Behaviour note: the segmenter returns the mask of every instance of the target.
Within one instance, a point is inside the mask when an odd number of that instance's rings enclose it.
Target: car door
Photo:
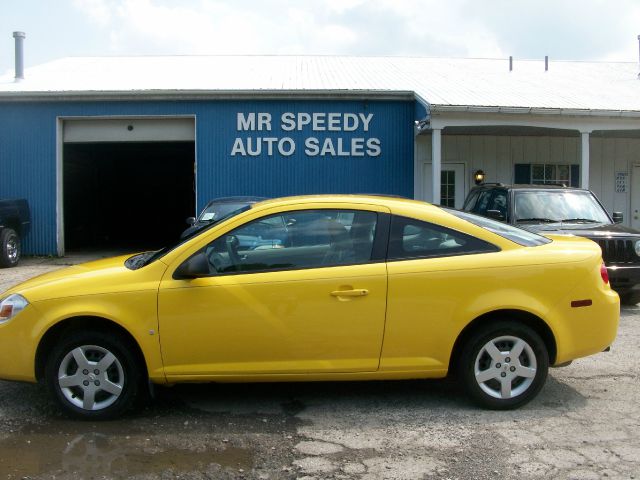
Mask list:
[[[384,328],[387,280],[384,259],[386,240],[384,220],[389,217],[372,210],[330,208],[290,211],[261,217],[218,236],[194,253],[207,260],[211,274],[191,279],[174,279],[170,268],[161,283],[158,296],[158,313],[163,360],[167,377],[235,375],[300,374],[335,372],[369,372],[378,368]]]

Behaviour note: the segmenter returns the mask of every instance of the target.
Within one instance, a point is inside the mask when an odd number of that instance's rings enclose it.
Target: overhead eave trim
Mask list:
[[[415,93],[410,91],[362,90],[217,90],[213,91],[193,90],[138,90],[136,91],[78,91],[0,92],[0,101],[99,101],[138,100],[142,101],[175,100],[249,100],[253,99],[268,100],[285,100],[293,98],[303,100],[325,100],[330,99],[351,100],[380,100],[415,101]]]
[[[431,113],[478,113],[482,114],[495,113],[503,114],[536,115],[580,116],[595,117],[611,117],[634,118],[640,118],[640,111],[634,110],[617,110],[583,109],[549,108],[523,107],[485,106],[445,105],[431,104]]]

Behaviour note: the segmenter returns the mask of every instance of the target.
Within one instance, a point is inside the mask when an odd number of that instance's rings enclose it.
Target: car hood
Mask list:
[[[587,237],[640,237],[640,231],[618,224],[598,224],[570,223],[564,224],[557,223],[553,224],[517,224],[517,226],[524,229],[535,233],[546,234],[568,234]]]
[[[129,270],[124,264],[131,255],[122,256],[99,260],[64,268],[35,277],[9,289],[3,296],[14,293],[19,293],[32,302],[56,298],[111,293],[115,292],[145,290],[157,288],[162,275],[167,266],[160,261],[154,262],[147,266],[137,270]]]

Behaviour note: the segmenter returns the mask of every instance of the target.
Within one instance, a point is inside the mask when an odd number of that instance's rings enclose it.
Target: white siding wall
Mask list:
[[[640,139],[629,139],[603,138],[594,137],[590,141],[591,151],[590,186],[609,211],[620,211],[624,213],[625,224],[630,224],[630,198],[631,188],[640,189],[640,178],[632,179],[633,164],[640,164]],[[628,189],[626,193],[616,193],[615,186],[617,172],[626,172],[628,176]]]
[[[580,164],[580,137],[508,136],[470,135],[442,135],[443,152],[442,157],[443,165],[447,163],[465,163],[469,178],[467,184],[473,185],[472,174],[481,168],[486,174],[486,182],[513,183],[514,170],[513,165],[517,163],[529,163]],[[592,137],[590,156],[590,187],[603,203],[609,212],[620,211],[624,213],[625,224],[630,224],[630,192],[632,188],[640,188],[640,178],[631,179],[633,164],[640,164],[640,139],[610,138]],[[422,164],[431,162],[431,136],[422,135],[416,138],[416,158],[418,163],[416,171],[422,173]],[[617,172],[626,172],[629,176],[627,193],[615,193],[615,178]],[[423,193],[417,189],[415,198],[424,198]]]

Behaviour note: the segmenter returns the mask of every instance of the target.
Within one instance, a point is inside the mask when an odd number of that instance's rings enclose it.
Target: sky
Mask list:
[[[26,31],[25,68],[68,56],[254,54],[296,54],[454,57],[536,59],[549,55],[551,59],[568,60],[639,61],[640,0],[0,0],[0,75],[14,70],[14,42],[12,31]]]

